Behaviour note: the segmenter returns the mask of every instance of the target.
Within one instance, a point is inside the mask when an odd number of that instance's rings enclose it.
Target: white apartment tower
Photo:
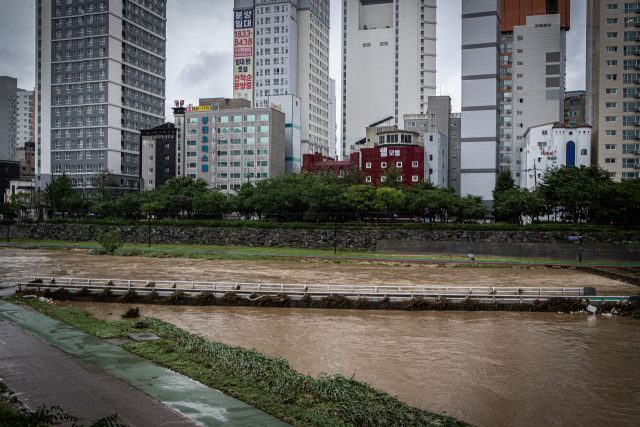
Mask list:
[[[301,98],[301,155],[318,153],[329,156],[329,129],[330,125],[329,110],[330,87],[329,78],[329,39],[330,11],[329,0],[234,0],[234,96],[249,99],[256,108],[269,107],[269,96],[275,96],[291,94]],[[286,160],[295,163],[300,163],[300,158]]]
[[[36,0],[36,72],[37,76],[36,99],[36,187],[41,190],[56,176],[66,173],[78,189],[93,188],[95,175],[104,169],[112,172],[116,179],[116,188],[123,189],[139,189],[140,173],[140,131],[165,123],[166,4],[166,0]]]
[[[16,148],[24,148],[27,142],[33,142],[34,128],[34,91],[22,90],[18,89],[16,96]]]
[[[490,203],[498,171],[500,94],[499,65],[500,18],[501,0],[462,0],[462,75],[461,162],[461,196],[469,194],[482,197],[486,204]]]
[[[500,41],[500,141],[499,170],[510,170],[515,180],[519,183],[523,168],[521,156],[525,147],[524,136],[528,128],[544,124],[564,121],[565,72],[566,56],[566,28],[562,28],[563,16],[559,13],[531,16],[526,16],[526,25],[515,25],[512,32],[503,32]]]
[[[424,113],[427,109],[427,98],[436,94],[436,0],[342,0],[342,15],[342,143],[340,149],[343,158],[348,158],[353,144],[364,136],[364,129],[372,123],[392,116],[397,127],[405,114]]]

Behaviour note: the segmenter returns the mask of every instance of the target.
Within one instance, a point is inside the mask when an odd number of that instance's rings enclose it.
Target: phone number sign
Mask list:
[[[254,86],[253,77],[254,35],[253,29],[254,23],[253,10],[235,11],[234,16],[234,87],[233,94],[234,98],[244,98],[254,103],[253,90]]]

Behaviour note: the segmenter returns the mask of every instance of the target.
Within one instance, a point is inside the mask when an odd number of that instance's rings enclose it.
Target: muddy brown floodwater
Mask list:
[[[299,371],[312,374],[341,372],[397,396],[411,405],[438,412],[443,412],[479,426],[567,426],[590,425],[637,426],[640,419],[640,321],[628,318],[542,313],[482,312],[395,312],[221,307],[163,306],[143,305],[140,314],[160,318],[209,339],[284,357]],[[446,269],[322,263],[227,261],[97,257],[85,255],[81,252],[36,250],[30,251],[0,249],[0,282],[6,285],[33,275],[140,279],[241,281],[295,283],[344,283],[353,282],[377,284],[476,284],[534,286],[595,286],[599,294],[636,294],[640,288],[581,272],[557,270],[483,269]],[[127,309],[125,304],[61,303],[81,307],[104,319],[116,319]]]

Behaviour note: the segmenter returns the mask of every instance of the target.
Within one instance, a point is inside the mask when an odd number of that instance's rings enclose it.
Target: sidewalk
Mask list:
[[[14,304],[0,301],[0,329],[0,377],[32,410],[42,405],[59,405],[86,423],[117,412],[130,427],[167,426],[196,426],[282,427],[288,425],[263,412],[190,379],[130,354],[119,347],[92,336],[63,323]]]

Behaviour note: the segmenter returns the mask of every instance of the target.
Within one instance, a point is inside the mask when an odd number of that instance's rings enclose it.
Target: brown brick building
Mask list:
[[[561,28],[568,30],[570,27],[570,0],[502,0],[501,27],[501,32],[513,32],[515,26],[519,26],[526,25],[526,16],[561,14]]]

